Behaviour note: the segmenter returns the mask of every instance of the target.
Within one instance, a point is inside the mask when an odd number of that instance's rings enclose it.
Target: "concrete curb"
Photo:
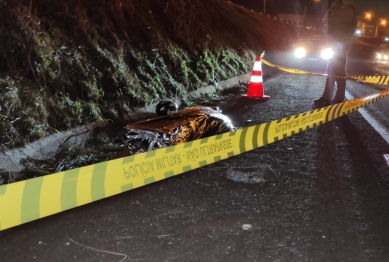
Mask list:
[[[59,133],[54,134],[36,141],[23,147],[9,150],[4,152],[0,152],[0,171],[11,172],[21,172],[25,167],[20,163],[22,159],[29,158],[40,160],[48,159],[54,157],[57,152],[64,148],[68,148],[74,145],[80,145],[90,138],[94,129],[98,127],[103,127],[107,125],[109,121],[104,121],[100,122],[97,122],[78,127]],[[227,89],[235,86],[242,82],[248,82],[252,73],[242,75],[220,82],[215,85],[207,86],[195,91],[188,93],[187,96],[194,97],[198,97],[203,94],[209,93],[213,93],[219,90]],[[154,103],[141,108],[129,115],[129,120],[135,121],[139,121],[154,115],[155,107],[157,103]],[[182,102],[181,98],[166,99],[175,101],[179,106]]]
[[[9,150],[4,152],[0,152],[0,171],[13,172],[19,172],[23,170],[24,166],[20,162],[22,159],[29,158],[41,160],[44,159],[48,159],[54,157],[57,152],[64,148],[68,148],[74,145],[79,145],[86,141],[91,135],[93,131],[96,127],[101,127],[106,126],[109,122],[103,121],[101,122],[91,123],[87,125],[78,127],[59,133],[53,134],[29,144],[23,147]]]

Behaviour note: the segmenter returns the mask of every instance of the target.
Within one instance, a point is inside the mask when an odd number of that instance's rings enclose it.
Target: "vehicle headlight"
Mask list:
[[[379,53],[377,53],[376,56],[377,60],[378,58],[379,60],[383,58],[383,55]]]
[[[297,48],[296,48],[294,53],[295,57],[300,58],[304,57],[306,54],[306,49],[301,47]]]
[[[388,55],[383,55],[383,60],[388,60]]]
[[[322,50],[321,53],[321,57],[326,60],[328,60],[332,58],[334,54],[334,51],[330,48],[326,48]]]

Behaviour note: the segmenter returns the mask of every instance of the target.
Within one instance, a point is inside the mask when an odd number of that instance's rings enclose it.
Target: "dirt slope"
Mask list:
[[[126,122],[128,113],[134,111],[141,106],[169,97],[181,97],[188,92],[246,72],[251,70],[255,54],[269,49],[282,49],[287,41],[299,36],[296,26],[280,22],[222,0],[203,1],[199,0],[112,0],[108,1],[68,0],[50,1],[40,0],[0,1],[0,71],[0,151],[21,146],[53,133],[91,122],[107,119]]]

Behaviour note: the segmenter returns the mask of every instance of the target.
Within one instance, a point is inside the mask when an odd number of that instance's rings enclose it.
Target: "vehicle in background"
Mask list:
[[[298,40],[297,42],[292,44],[291,49],[293,53],[293,58],[295,62],[304,63],[324,63],[326,64],[328,60],[332,58],[334,54],[336,49],[334,45],[327,38],[323,36],[312,36],[307,38]]]
[[[389,61],[389,46],[385,44],[383,44],[383,46],[382,44],[377,52],[376,51],[375,60],[378,62],[384,62],[384,63]]]
[[[379,61],[388,61],[388,57],[389,58],[387,53],[382,52],[378,52],[376,55],[376,59]]]

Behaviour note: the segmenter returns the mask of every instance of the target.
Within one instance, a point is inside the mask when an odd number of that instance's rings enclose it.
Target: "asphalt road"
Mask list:
[[[353,52],[350,53],[346,68],[348,76],[364,76],[385,75],[389,75],[389,62],[377,61],[374,55],[374,50],[365,53],[372,53],[366,57],[369,59],[359,57],[357,53]],[[270,53],[264,58],[277,65],[300,69],[315,73],[324,74],[326,73],[326,63],[322,61],[311,61],[302,63],[298,63],[291,52],[285,52],[283,53]],[[388,88],[388,86],[371,84],[360,83],[353,81],[348,81],[347,86],[347,91],[355,98],[379,92]],[[383,100],[366,108],[370,115],[388,130],[389,130],[389,106],[388,108],[389,98],[384,98]]]
[[[389,168],[383,159],[383,153],[389,153],[389,147],[357,111],[349,116],[244,154],[131,191],[0,232],[0,261],[229,261],[389,261],[389,222]],[[285,74],[264,66],[264,91],[272,99],[262,103],[235,95],[231,101],[224,103],[222,109],[237,127],[253,125],[311,110],[312,101],[321,94],[324,81],[324,77]],[[356,96],[385,88],[348,81],[348,89]],[[380,104],[375,110],[387,109],[388,100],[375,102]],[[388,116],[387,111],[382,111],[382,116]]]
[[[352,61],[349,65],[349,71],[348,69],[350,75],[361,75],[357,73],[359,73],[368,67],[372,71],[370,75],[388,75],[389,69],[389,63],[382,63],[374,61],[365,61],[367,62],[359,61]],[[365,109],[378,121],[378,122],[384,126],[386,130],[389,130],[389,98],[387,97],[378,103],[375,103]],[[363,84],[352,82],[349,85],[348,90],[352,95],[354,97],[359,97],[382,91],[388,88],[388,86],[381,85],[367,84]]]

